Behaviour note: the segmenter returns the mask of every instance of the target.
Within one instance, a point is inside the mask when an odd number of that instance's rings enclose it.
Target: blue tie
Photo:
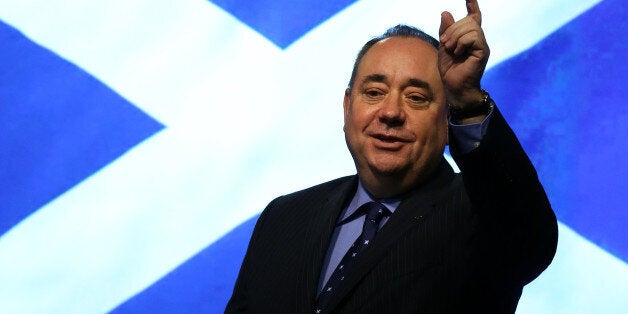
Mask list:
[[[361,213],[366,212],[366,215],[362,232],[344,256],[332,274],[318,297],[315,310],[315,313],[322,313],[334,292],[342,283],[352,267],[356,264],[357,258],[362,251],[368,246],[375,236],[379,228],[379,224],[382,218],[389,213],[388,209],[382,204],[375,202],[369,202],[364,204],[356,211]]]

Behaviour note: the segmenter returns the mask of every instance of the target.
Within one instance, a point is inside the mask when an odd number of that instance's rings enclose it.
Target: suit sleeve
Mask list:
[[[555,253],[558,235],[556,218],[543,188],[538,179],[536,171],[512,130],[505,121],[499,110],[495,107],[489,122],[488,128],[478,148],[463,154],[456,150],[456,138],[450,138],[450,150],[462,173],[464,185],[475,213],[479,218],[479,234],[484,244],[478,253],[484,255],[483,260],[489,262],[481,267],[491,268],[488,272],[493,274],[496,285],[501,286],[511,284],[521,287],[536,278],[550,263]]]

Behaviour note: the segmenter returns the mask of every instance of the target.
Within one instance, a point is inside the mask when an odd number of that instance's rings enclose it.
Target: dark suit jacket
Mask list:
[[[523,287],[544,270],[553,258],[557,241],[557,227],[556,220],[534,169],[511,130],[496,109],[480,148],[462,156],[452,153],[463,175],[455,174],[444,159],[431,177],[408,194],[365,251],[361,253],[360,260],[329,303],[328,312],[339,313],[513,313]],[[356,191],[357,175],[338,179],[275,199],[264,210],[256,225],[231,298],[225,312],[280,313],[312,313],[322,265],[338,216]]]

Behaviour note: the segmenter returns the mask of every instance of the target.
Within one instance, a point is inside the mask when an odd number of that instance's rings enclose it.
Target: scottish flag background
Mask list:
[[[228,299],[257,216],[271,198],[355,172],[342,132],[342,98],[356,52],[365,41],[397,23],[413,24],[436,36],[442,10],[450,10],[458,20],[466,14],[463,0],[423,1],[383,0],[337,1],[289,0],[112,0],[108,1],[60,0],[0,0],[0,313],[221,313]],[[483,83],[498,104],[536,166],[560,222],[559,248],[554,262],[541,277],[525,288],[517,313],[628,313],[628,105],[628,3],[624,0],[581,0],[515,1],[483,0],[484,27],[492,53]]]

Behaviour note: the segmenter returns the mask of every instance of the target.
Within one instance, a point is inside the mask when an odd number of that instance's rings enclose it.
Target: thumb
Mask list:
[[[439,35],[442,35],[446,30],[448,28],[453,24],[454,24],[454,19],[451,13],[447,11],[443,11],[441,15],[441,22],[439,30]]]

